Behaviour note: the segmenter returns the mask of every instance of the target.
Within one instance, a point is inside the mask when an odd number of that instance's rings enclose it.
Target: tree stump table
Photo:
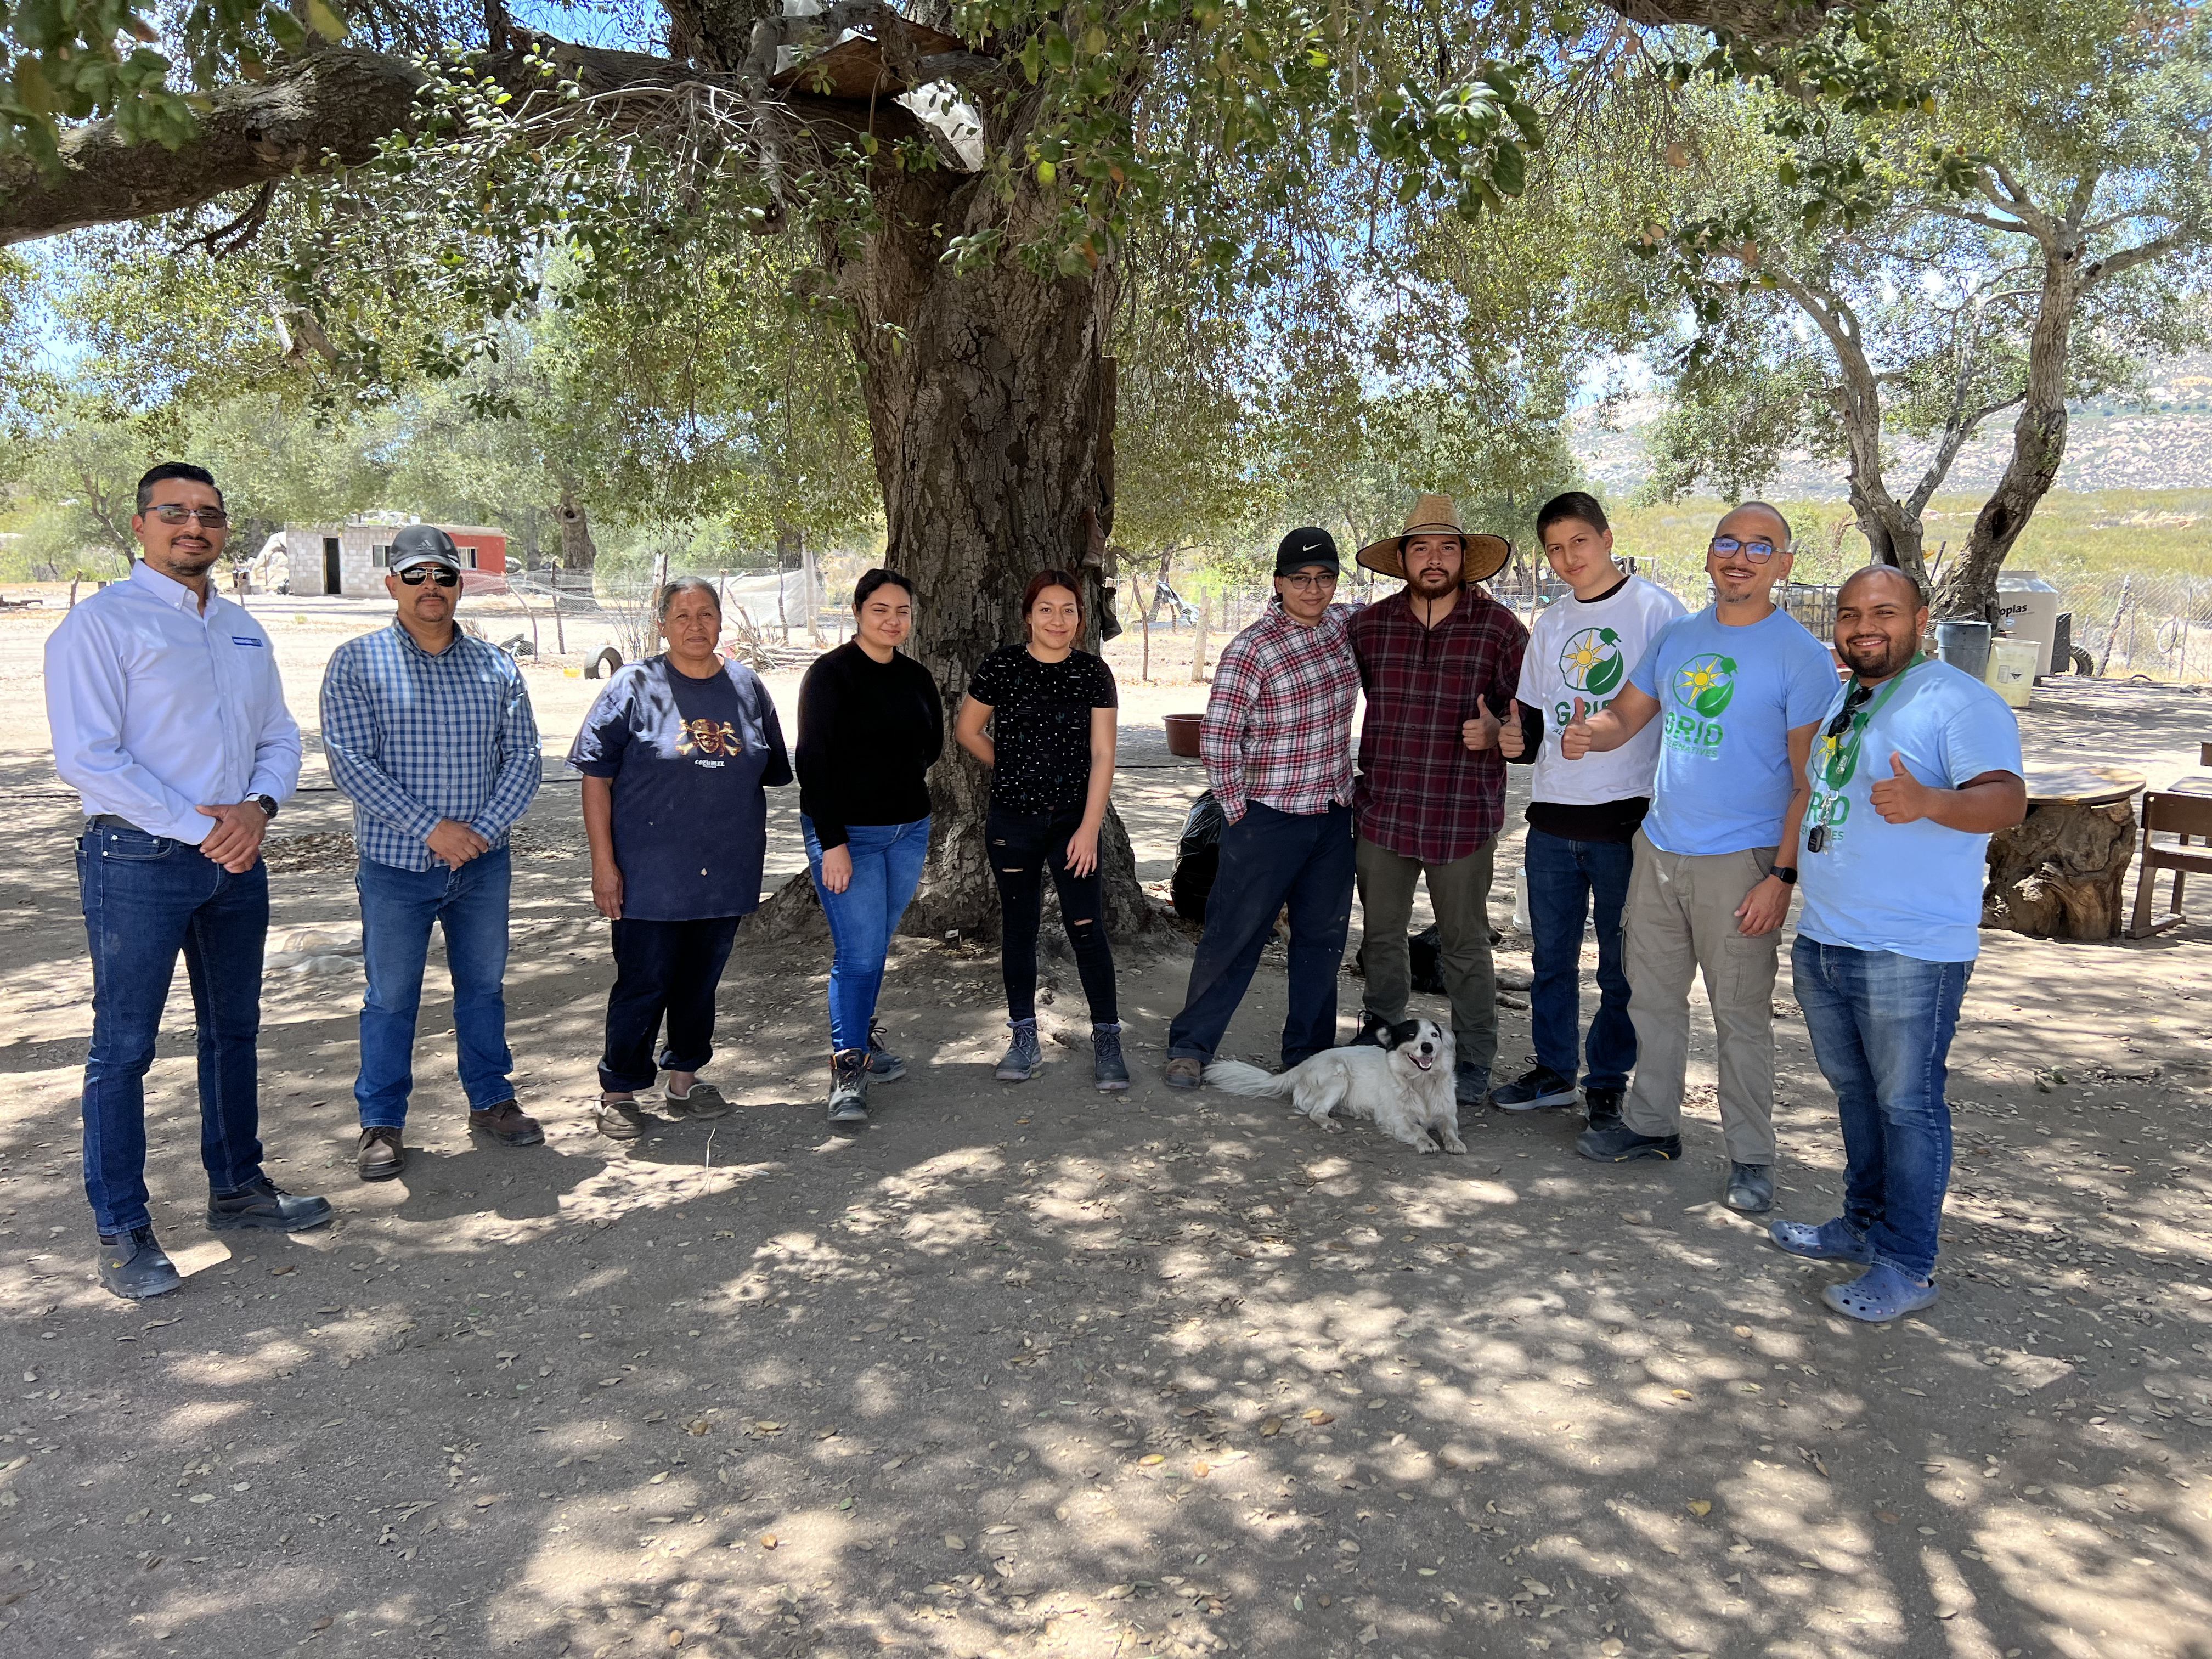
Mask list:
[[[2142,774],[2104,765],[2027,768],[2027,813],[2021,824],[1990,836],[1983,924],[2040,938],[2103,939],[2119,936],[2123,927],[2123,887],[2136,849],[2137,824],[2132,799],[2146,787]]]

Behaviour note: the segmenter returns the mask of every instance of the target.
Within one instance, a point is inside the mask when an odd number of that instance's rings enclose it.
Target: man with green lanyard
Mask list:
[[[1883,1322],[1933,1304],[1938,1294],[1932,1275],[1951,1159],[1951,1124],[1944,1092],[1947,1055],[1977,951],[1988,834],[2020,823],[2027,808],[2017,721],[2009,708],[1983,683],[1916,649],[1929,616],[1915,579],[1892,567],[1860,569],[1839,591],[1834,646],[1854,677],[1839,696],[1807,766],[1814,794],[1805,815],[1800,886],[1804,900],[1793,952],[1793,984],[1820,1068],[1836,1093],[1847,1161],[1842,1214],[1817,1225],[1777,1220],[1769,1233],[1780,1248],[1801,1256],[1863,1264],[1864,1273],[1823,1291],[1827,1305],[1853,1319]]]

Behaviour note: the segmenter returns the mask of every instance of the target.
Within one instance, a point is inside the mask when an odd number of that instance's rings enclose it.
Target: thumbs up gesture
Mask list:
[[[1478,716],[1463,722],[1462,737],[1468,750],[1478,751],[1488,750],[1498,745],[1502,721],[1487,709],[1486,698],[1479,695],[1477,702]]]
[[[1891,751],[1892,776],[1874,782],[1870,790],[1870,802],[1887,823],[1900,824],[1913,823],[1928,816],[1934,791],[1914,778],[1899,751]]]
[[[1501,754],[1509,760],[1519,760],[1526,750],[1523,711],[1516,698],[1510,704],[1512,718],[1502,726],[1498,738],[1498,747]]]
[[[1589,752],[1592,745],[1593,733],[1588,720],[1587,707],[1583,699],[1577,697],[1574,702],[1573,719],[1561,730],[1561,753],[1565,760],[1579,760]]]

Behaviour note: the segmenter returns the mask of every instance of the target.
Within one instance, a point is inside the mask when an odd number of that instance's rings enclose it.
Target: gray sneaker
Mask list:
[[[906,1075],[907,1066],[903,1058],[889,1050],[881,1041],[883,1030],[880,1022],[872,1022],[868,1046],[868,1067],[872,1081],[884,1083],[898,1080]]]
[[[689,1093],[680,1096],[663,1088],[663,1098],[670,1115],[676,1118],[711,1119],[727,1115],[734,1108],[713,1084],[695,1078]]]
[[[1130,1076],[1121,1047],[1121,1024],[1115,1023],[1093,1025],[1095,1086],[1099,1092],[1120,1092],[1130,1088]]]
[[[858,1123],[868,1121],[867,1092],[869,1079],[869,1054],[866,1049],[852,1049],[835,1054],[832,1063],[832,1082],[827,1105],[828,1121],[833,1123]]]
[[[1164,1068],[1164,1081],[1170,1088],[1193,1090],[1200,1088],[1203,1081],[1204,1062],[1194,1056],[1177,1056],[1169,1059]]]
[[[1012,1035],[1009,1048],[998,1065],[994,1075],[998,1080],[1017,1082],[1029,1081],[1042,1068],[1042,1060],[1037,1033],[1036,1019],[1033,1017],[1024,1020],[1010,1020],[1008,1024]]]
[[[96,1267],[100,1283],[111,1292],[125,1299],[143,1300],[176,1291],[183,1285],[181,1277],[157,1241],[149,1224],[111,1237],[102,1236]]]

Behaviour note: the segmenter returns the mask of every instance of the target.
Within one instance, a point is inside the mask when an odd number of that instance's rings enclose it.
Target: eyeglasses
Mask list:
[[[167,526],[177,526],[195,520],[203,527],[211,529],[225,528],[228,521],[226,511],[220,507],[190,507],[181,504],[164,503],[148,508],[148,514]]]
[[[459,585],[460,578],[459,572],[443,567],[419,565],[394,574],[402,583],[412,586],[420,586],[426,580],[434,581],[441,587],[454,587]]]
[[[1775,543],[1764,539],[1741,541],[1732,537],[1717,537],[1710,542],[1709,550],[1711,555],[1728,557],[1740,551],[1753,562],[1762,564],[1769,561],[1778,550]]]
[[[1279,580],[1291,586],[1303,589],[1316,589],[1334,586],[1339,579],[1336,574],[1325,572],[1313,574],[1303,573],[1283,575]]]
[[[1848,733],[1853,724],[1857,710],[1869,700],[1873,694],[1873,688],[1861,682],[1855,681],[1841,708],[1825,729],[1825,735],[1831,739],[1840,738]]]

